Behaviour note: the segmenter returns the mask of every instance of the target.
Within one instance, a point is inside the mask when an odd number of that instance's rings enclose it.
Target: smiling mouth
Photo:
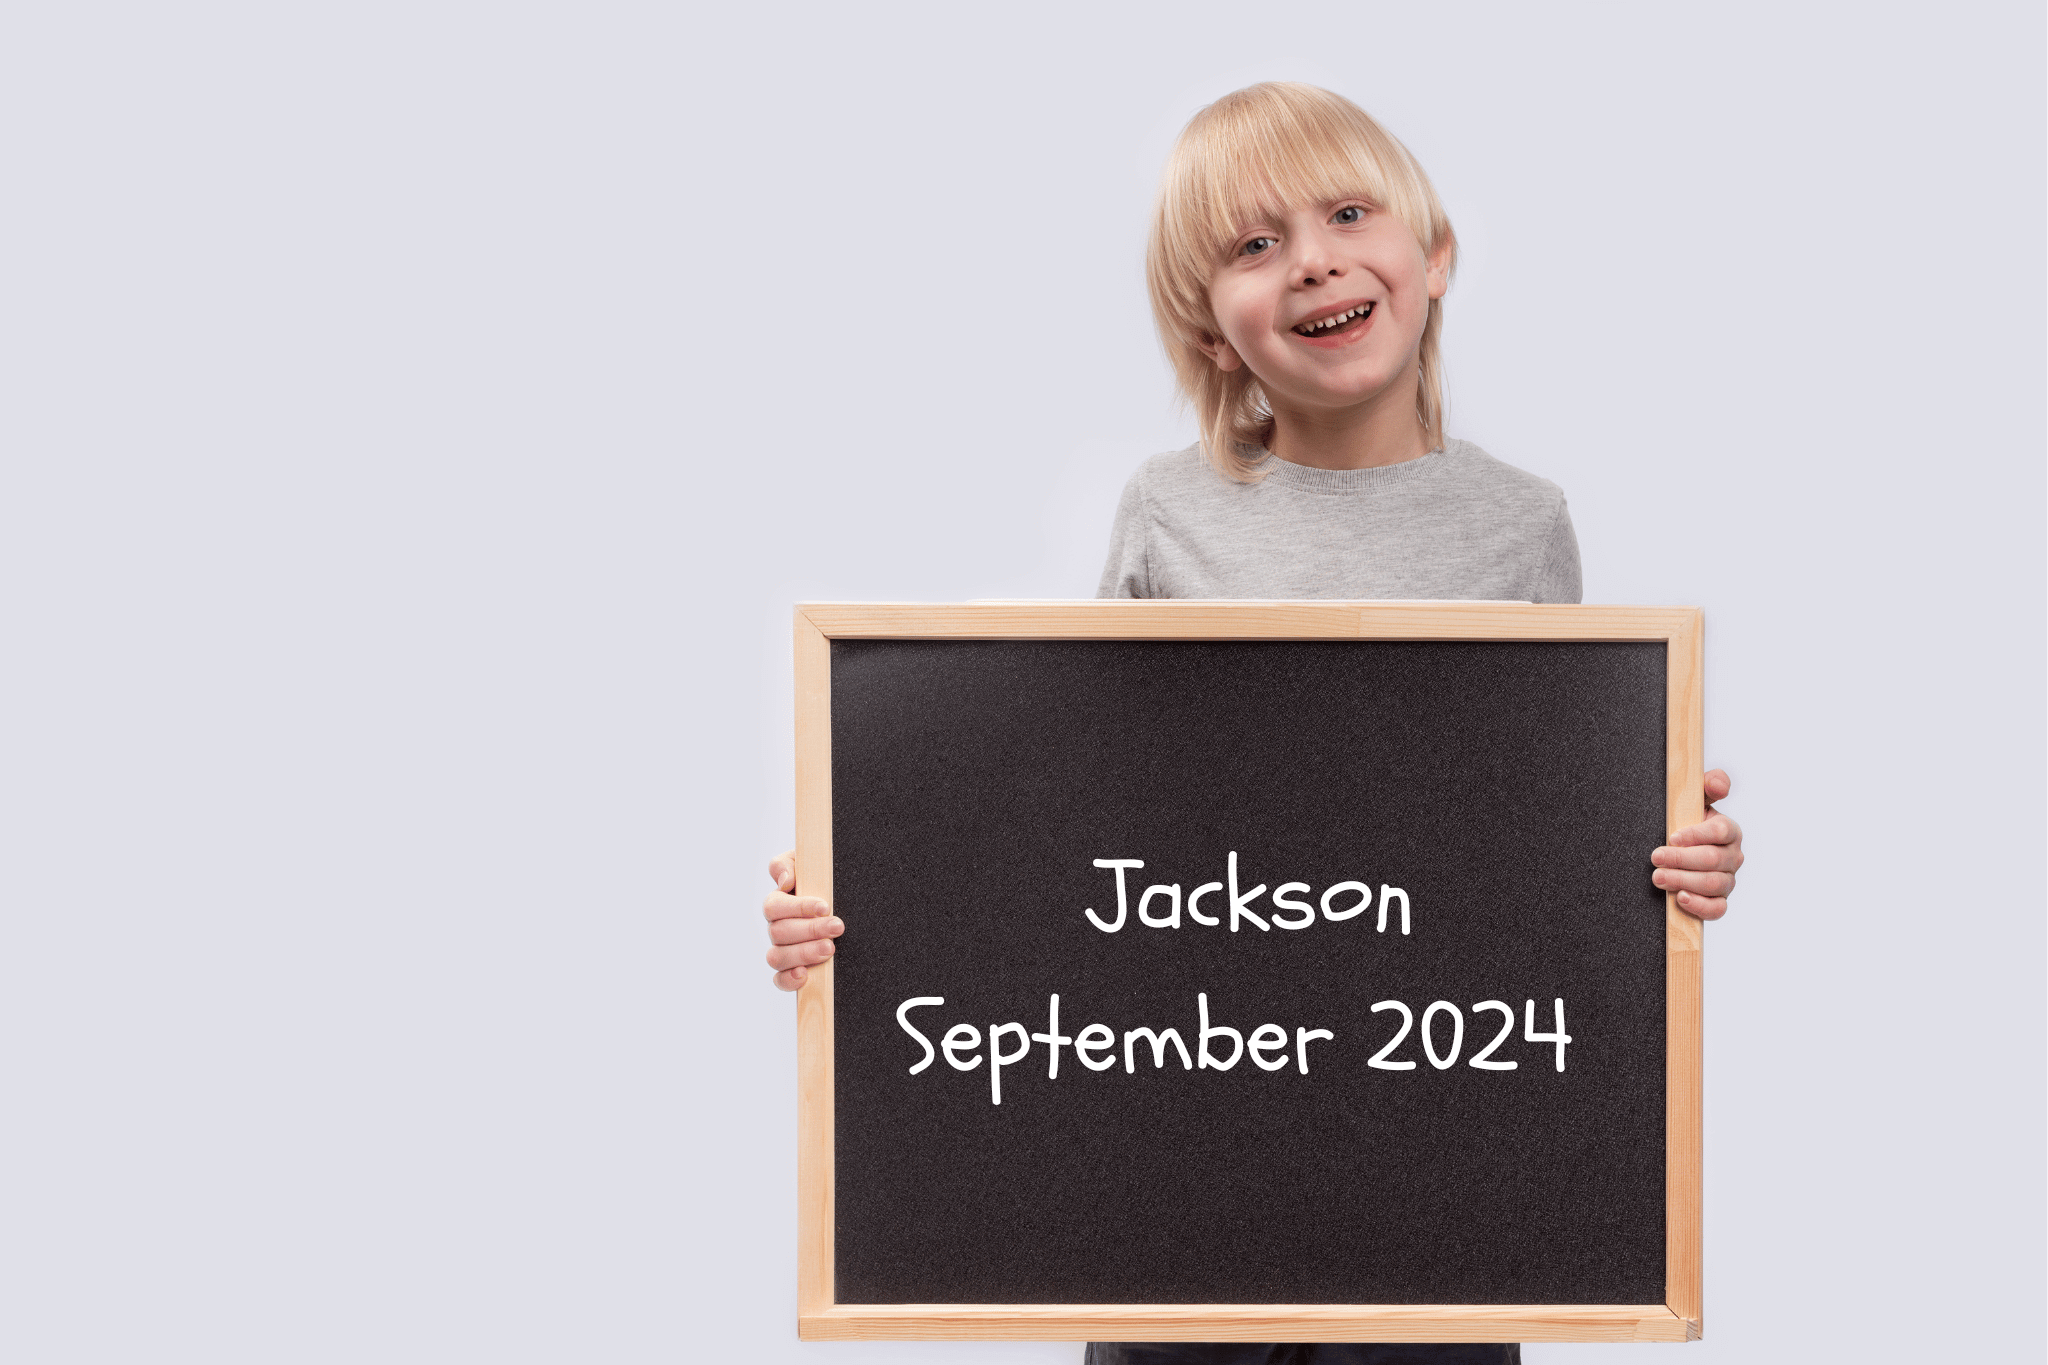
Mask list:
[[[1305,337],[1323,337],[1342,333],[1356,328],[1368,320],[1375,306],[1370,302],[1340,313],[1301,324],[1292,329],[1298,335]]]

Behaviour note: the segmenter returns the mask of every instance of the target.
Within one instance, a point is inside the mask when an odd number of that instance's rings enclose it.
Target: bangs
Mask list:
[[[1183,202],[1193,219],[1186,227],[1197,231],[1208,256],[1219,263],[1236,236],[1254,223],[1277,220],[1291,210],[1348,198],[1362,198],[1377,208],[1410,220],[1408,197],[1400,194],[1400,169],[1383,166],[1379,150],[1352,128],[1329,126],[1327,120],[1297,120],[1305,126],[1291,128],[1265,120],[1237,117],[1209,130],[1184,167]]]

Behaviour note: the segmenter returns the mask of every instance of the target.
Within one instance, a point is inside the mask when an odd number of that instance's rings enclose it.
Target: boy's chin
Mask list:
[[[1373,403],[1387,395],[1399,382],[1400,372],[1390,375],[1375,367],[1358,372],[1316,376],[1314,382],[1298,382],[1281,386],[1265,384],[1269,395],[1289,405],[1308,410],[1342,411]]]

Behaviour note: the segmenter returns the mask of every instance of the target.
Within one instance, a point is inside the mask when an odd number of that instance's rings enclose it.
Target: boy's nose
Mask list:
[[[1305,284],[1316,284],[1321,282],[1321,277],[1314,274],[1309,274],[1304,276],[1302,282]],[[1331,268],[1325,273],[1332,277],[1337,276],[1340,271],[1336,268]]]

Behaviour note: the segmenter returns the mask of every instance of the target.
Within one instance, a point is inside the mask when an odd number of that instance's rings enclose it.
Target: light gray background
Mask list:
[[[1465,247],[1447,318],[1452,430],[1568,491],[1594,602],[1699,603],[1709,619],[1709,760],[1731,768],[1752,854],[1731,917],[1708,934],[1707,1339],[1688,1360],[2039,1360],[2043,1269],[2043,23],[2037,4],[665,6],[361,4],[12,7],[0,24],[0,625],[0,916],[0,1356],[17,1361],[1076,1361],[1072,1344],[801,1346],[794,1340],[793,1007],[761,967],[763,864],[791,834],[787,608],[796,599],[1089,595],[1119,484],[1143,456],[1187,442],[1143,304],[1139,252],[1152,181],[1177,126],[1204,101],[1257,78],[1307,78],[1358,98],[1410,144],[1436,179]],[[1547,1347],[1532,1362],[1667,1360],[1681,1348]]]

